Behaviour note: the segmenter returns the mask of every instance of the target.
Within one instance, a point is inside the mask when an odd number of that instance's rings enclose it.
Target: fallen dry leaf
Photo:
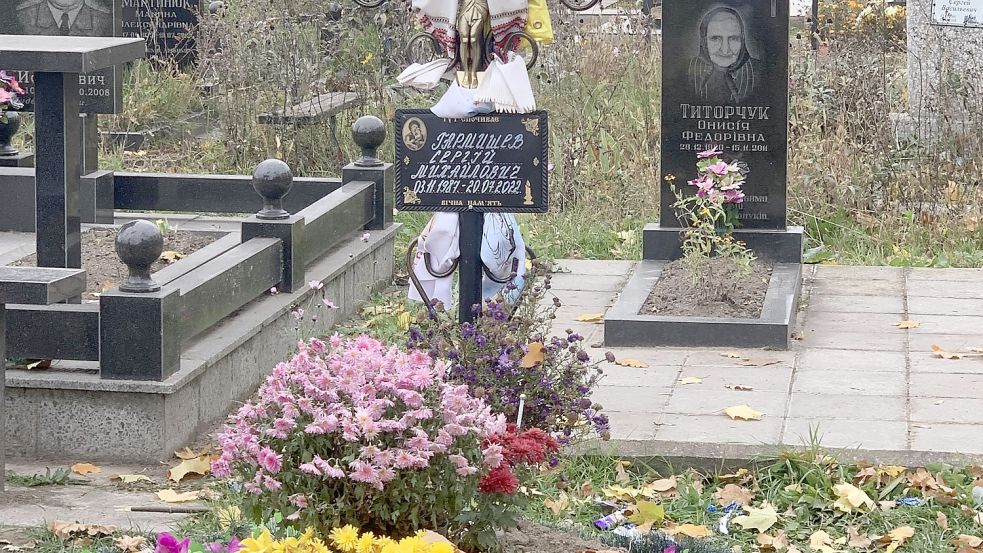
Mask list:
[[[678,483],[675,476],[671,476],[671,477],[654,481],[643,487],[643,492],[648,491],[654,492],[658,494],[662,494],[676,490]]]
[[[618,365],[631,368],[648,368],[649,365],[641,361],[634,359],[627,358],[625,359],[618,359],[614,362]]]
[[[784,530],[776,530],[775,534],[773,535],[762,533],[757,536],[756,540],[762,551],[771,551],[782,552],[789,548],[790,544],[789,539]]]
[[[725,412],[727,416],[734,420],[756,421],[761,420],[763,413],[757,411],[745,404],[746,405],[733,406],[726,409]]]
[[[604,313],[590,313],[586,314],[582,314],[574,319],[579,322],[599,323],[603,321]]]
[[[699,538],[708,537],[712,535],[711,531],[706,526],[690,524],[682,524],[680,525],[668,525],[662,529],[667,533],[673,536],[681,534],[693,538]]]
[[[738,364],[742,366],[751,367],[762,367],[774,365],[781,363],[781,360],[772,359],[758,360],[758,361],[750,359],[745,359],[738,363]]]
[[[162,252],[159,259],[165,263],[172,263],[183,258],[184,255],[176,251],[169,250]]]
[[[983,544],[983,539],[974,535],[959,534],[957,538],[953,540],[953,544],[961,547],[980,548]]]
[[[751,504],[753,500],[754,494],[748,489],[736,484],[727,484],[714,493],[714,498],[721,507],[725,507],[734,502],[746,507]]]
[[[201,455],[196,452],[189,447],[185,447],[184,449],[180,451],[174,452],[175,457],[182,460],[196,459]]]
[[[54,520],[47,525],[50,532],[63,542],[71,540],[113,535],[117,528],[114,526],[87,524],[81,524],[77,522],[71,522],[58,520]]]
[[[179,482],[189,474],[195,474],[203,476],[210,472],[210,459],[208,455],[204,455],[193,459],[183,460],[181,463],[167,471],[167,478],[175,482]]]
[[[849,513],[856,511],[870,510],[874,509],[875,505],[872,499],[862,490],[851,484],[845,483],[834,485],[834,492],[838,498],[834,503],[835,507],[844,512]]]
[[[947,516],[942,511],[937,511],[936,516],[936,524],[940,529],[945,530],[949,530],[949,524]]]
[[[962,355],[955,353],[949,352],[942,349],[940,345],[932,344],[931,347],[932,351],[940,358],[950,360],[957,360],[962,358]]]
[[[833,541],[830,535],[824,531],[820,530],[810,535],[809,540],[809,547],[815,551],[821,553],[835,553],[835,549],[832,547]]]
[[[557,499],[556,500],[550,499],[544,500],[544,505],[552,511],[555,517],[561,513],[567,511],[570,507],[570,500],[566,493],[561,491]]]
[[[699,384],[703,382],[702,378],[694,377],[684,377],[677,382],[681,385]]]
[[[778,522],[778,514],[772,506],[765,502],[761,508],[744,507],[748,514],[734,517],[732,521],[747,530],[754,529],[761,533],[768,531],[773,526]]]
[[[617,483],[622,484],[629,484],[630,478],[625,469],[630,466],[630,462],[618,460],[619,461],[615,461],[615,465],[616,475],[615,479]]]
[[[177,492],[173,489],[169,488],[167,489],[160,490],[155,494],[163,501],[169,503],[180,503],[198,500],[200,491]]]
[[[748,359],[744,356],[738,353],[734,352],[725,352],[720,354],[723,357],[734,359],[741,359],[746,360]]]
[[[76,474],[84,476],[89,474],[100,473],[102,469],[92,464],[87,463],[78,463],[71,466],[71,470]]]
[[[143,536],[134,536],[124,535],[117,538],[113,543],[121,550],[128,553],[137,553],[147,545],[147,539]]]
[[[868,549],[872,544],[872,540],[866,535],[860,534],[856,527],[850,526],[848,528],[848,540],[847,545],[856,549]]]
[[[152,479],[147,476],[143,475],[131,474],[115,474],[108,477],[112,482],[117,480],[125,484],[128,484],[143,481],[152,482]]]
[[[581,486],[579,491],[582,497],[589,497],[593,495],[593,486],[591,481],[585,481]]]
[[[725,388],[735,391],[753,391],[753,387],[745,385],[739,384],[726,384]]]
[[[903,544],[907,540],[914,536],[915,530],[910,526],[901,526],[890,531],[887,535],[882,538],[881,542],[883,543],[884,539],[889,539],[890,542],[885,550],[885,553],[891,553]]]
[[[905,320],[899,322],[894,325],[900,329],[906,330],[909,329],[914,329],[919,327],[920,323],[916,321]]]
[[[526,369],[532,368],[545,361],[545,351],[543,343],[538,341],[529,343],[526,354],[522,358],[520,366]]]

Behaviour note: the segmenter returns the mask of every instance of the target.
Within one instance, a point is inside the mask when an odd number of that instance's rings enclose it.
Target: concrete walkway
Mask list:
[[[612,419],[612,443],[599,446],[619,453],[694,460],[745,459],[775,454],[791,446],[804,446],[816,441],[846,458],[913,465],[942,460],[980,462],[983,458],[983,356],[971,354],[966,348],[983,347],[983,269],[919,269],[819,265],[806,267],[802,303],[792,351],[725,349],[611,348],[618,358],[640,360],[647,368],[634,368],[602,363],[606,375],[595,395]],[[553,330],[571,328],[584,335],[598,357],[603,356],[603,325],[576,322],[578,315],[603,312],[611,306],[634,265],[630,262],[563,260],[558,263],[566,272],[554,276],[552,290],[562,302]],[[761,421],[734,421],[724,414],[726,408],[745,404],[764,414]],[[942,359],[931,351],[932,345],[969,355],[958,359]],[[909,331],[895,325],[906,319],[920,324]],[[681,384],[682,378],[701,378],[699,383]],[[750,387],[750,391],[734,390],[726,386]]]

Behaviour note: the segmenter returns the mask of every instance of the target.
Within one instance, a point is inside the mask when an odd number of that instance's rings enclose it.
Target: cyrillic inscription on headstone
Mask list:
[[[0,9],[5,15],[0,21],[0,34],[60,36],[121,36],[121,0],[0,0]],[[114,67],[79,76],[79,91],[81,98],[80,112],[110,114],[119,112],[122,93],[122,81],[119,77],[119,67]],[[24,111],[33,111],[34,78],[30,72],[18,71],[16,75],[26,92],[22,100],[25,104]]]
[[[173,60],[182,65],[195,62],[196,56],[196,47],[194,32],[198,24],[201,11],[201,4],[199,0],[122,0],[123,15],[122,20],[122,36],[145,38],[148,42],[148,56]]]
[[[983,0],[934,0],[932,8],[932,23],[938,25],[973,27],[983,27]]]
[[[662,199],[661,224],[666,227],[680,226],[671,205],[675,202],[671,184],[687,194],[694,193],[686,182],[696,176],[697,152],[714,148],[722,149],[724,161],[741,163],[748,170],[745,197],[739,216],[742,227],[785,229],[786,220],[789,0],[666,0],[663,5]]]

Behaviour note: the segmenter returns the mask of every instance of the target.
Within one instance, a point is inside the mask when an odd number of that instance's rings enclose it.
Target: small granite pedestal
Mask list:
[[[0,167],[33,167],[35,162],[35,155],[30,152],[20,152],[14,155],[0,156]]]
[[[4,458],[6,435],[4,405],[5,371],[6,367],[6,304],[47,305],[63,301],[80,295],[86,289],[86,275],[84,271],[71,269],[49,269],[18,267],[0,267],[0,491],[3,490],[5,477]]]
[[[36,190],[37,265],[43,267],[81,267],[80,217],[80,176],[81,124],[79,116],[79,75],[125,63],[144,57],[146,50],[144,39],[98,37],[0,35],[0,66],[9,71],[18,70],[34,71],[35,86]]]

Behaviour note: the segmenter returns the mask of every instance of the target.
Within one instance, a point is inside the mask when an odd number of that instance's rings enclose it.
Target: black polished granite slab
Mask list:
[[[145,57],[146,53],[145,40],[138,38],[56,36],[14,35],[0,35],[0,66],[9,71],[18,70],[55,73],[85,73],[133,61]]]

